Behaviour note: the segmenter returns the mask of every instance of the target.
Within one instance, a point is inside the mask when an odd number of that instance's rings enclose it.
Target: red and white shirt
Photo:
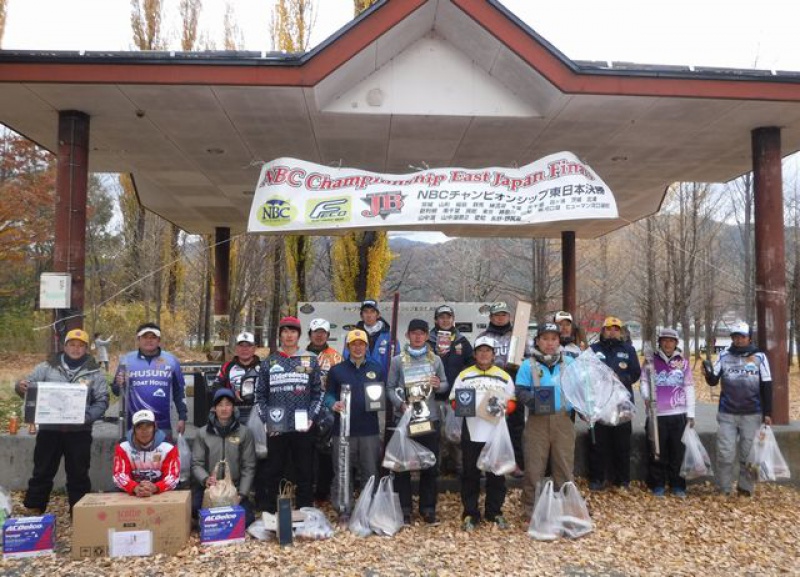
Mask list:
[[[159,493],[175,489],[178,484],[180,476],[180,461],[177,447],[165,441],[158,443],[150,450],[137,449],[129,439],[116,445],[113,472],[113,479],[117,487],[131,494],[141,482],[147,480],[156,485]]]

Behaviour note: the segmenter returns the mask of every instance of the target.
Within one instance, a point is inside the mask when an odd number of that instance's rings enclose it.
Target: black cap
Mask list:
[[[560,334],[560,330],[558,326],[554,323],[547,322],[543,324],[538,327],[537,334],[537,338],[542,335],[549,332],[551,333]]]
[[[409,323],[407,332],[411,332],[417,330],[421,330],[425,332],[429,332],[429,325],[426,320],[418,319],[412,319]]]

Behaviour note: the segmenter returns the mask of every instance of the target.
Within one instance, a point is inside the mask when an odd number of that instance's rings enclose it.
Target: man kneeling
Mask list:
[[[132,416],[132,429],[127,433],[126,440],[116,445],[114,461],[113,479],[117,487],[131,495],[143,498],[174,489],[178,485],[180,474],[180,462],[177,447],[166,441],[165,433],[157,429],[153,412],[149,410],[139,410]]]

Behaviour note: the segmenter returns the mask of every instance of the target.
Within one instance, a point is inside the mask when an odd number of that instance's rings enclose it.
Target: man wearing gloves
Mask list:
[[[414,436],[415,440],[433,452],[437,461],[435,465],[420,472],[419,493],[419,511],[424,521],[429,524],[437,524],[436,507],[438,493],[440,420],[434,397],[436,391],[447,392],[449,388],[442,361],[430,348],[427,343],[429,326],[425,320],[413,319],[409,323],[406,335],[408,342],[401,353],[392,359],[387,382],[387,398],[393,406],[397,423],[404,412],[410,410],[412,403],[418,406],[425,414],[425,419],[431,422],[432,429],[430,433]],[[399,495],[405,523],[411,525],[412,503],[410,472],[397,473],[395,486]],[[414,402],[410,395],[418,390],[427,391],[427,396],[421,401]]]
[[[67,481],[66,485],[70,509],[87,493],[92,490],[89,474],[93,423],[103,416],[108,406],[108,391],[104,372],[88,353],[90,339],[88,333],[80,329],[75,329],[67,333],[63,352],[36,366],[28,377],[16,384],[15,389],[20,396],[24,397],[31,383],[43,382],[78,383],[87,385],[87,396],[84,423],[79,425],[41,425],[37,434],[33,457],[34,467],[23,503],[31,514],[42,514],[46,509],[53,486],[53,481],[63,456]]]
[[[648,443],[649,451],[648,484],[653,494],[658,497],[664,497],[667,482],[673,495],[682,498],[686,496],[686,480],[679,475],[685,451],[682,439],[686,425],[694,426],[695,408],[695,392],[692,374],[688,359],[683,358],[678,346],[679,335],[674,328],[662,328],[658,335],[658,347],[652,359],[648,359],[642,372],[640,391],[646,407],[655,402],[658,427],[659,455],[656,459],[653,443]],[[648,431],[654,424],[648,419],[646,427]],[[655,400],[651,396],[651,389],[655,389]]]
[[[116,445],[113,468],[113,479],[116,486],[131,495],[144,498],[175,489],[178,484],[180,476],[180,461],[177,447],[168,442],[164,433],[158,429],[155,414],[149,410],[140,410],[133,415],[132,420],[133,425],[125,440]]]
[[[488,395],[504,401],[498,403],[506,414],[513,412],[516,405],[514,398],[514,384],[509,374],[495,365],[494,341],[488,336],[476,338],[474,350],[475,364],[462,371],[456,379],[449,395],[451,402],[455,405],[458,392],[469,388],[475,391],[475,404],[479,406]],[[477,468],[477,462],[481,452],[498,424],[491,423],[479,416],[465,418],[465,424],[462,429],[461,445],[463,458],[463,467],[461,487],[461,495],[463,508],[462,519],[462,528],[466,531],[473,531],[481,519],[479,503],[481,471]],[[505,476],[486,471],[486,493],[483,519],[504,529],[508,526],[502,512],[506,494]]]
[[[737,323],[731,329],[732,346],[721,353],[713,367],[707,360],[703,364],[705,381],[712,387],[721,382],[722,389],[719,400],[718,419],[716,480],[720,491],[726,495],[732,492],[733,466],[737,458],[738,445],[739,476],[737,487],[738,494],[750,497],[754,494],[755,486],[744,465],[751,448],[754,437],[762,423],[771,425],[772,395],[772,381],[768,358],[751,343],[750,328],[746,323]]]
[[[255,444],[250,430],[239,422],[237,418],[238,409],[235,405],[235,397],[231,390],[224,388],[216,391],[207,426],[198,430],[194,442],[192,453],[192,475],[194,482],[192,488],[192,508],[194,517],[201,508],[205,491],[214,486],[218,482],[216,465],[224,460],[228,465],[232,481],[238,492],[239,504],[245,511],[246,524],[249,526],[255,519],[254,510],[249,498],[255,475],[256,465]]]

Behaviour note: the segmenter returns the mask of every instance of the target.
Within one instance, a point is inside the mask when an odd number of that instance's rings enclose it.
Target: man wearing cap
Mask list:
[[[161,329],[156,323],[144,323],[138,327],[136,332],[138,349],[121,356],[111,389],[116,395],[125,394],[129,427],[132,423],[131,416],[142,409],[152,411],[155,416],[158,429],[164,433],[168,439],[172,439],[172,428],[170,406],[173,401],[179,415],[176,429],[178,434],[184,433],[187,416],[187,408],[185,400],[185,383],[179,361],[171,354],[161,349]]]
[[[589,452],[589,467],[590,489],[597,491],[604,489],[607,471],[610,476],[610,480],[616,487],[627,488],[630,483],[630,451],[632,423],[628,422],[613,426],[597,423],[594,428],[595,434],[595,443],[590,443]],[[618,317],[607,317],[604,322],[599,341],[590,346],[600,360],[612,369],[630,394],[631,401],[634,400],[632,385],[640,379],[641,369],[637,354],[633,346],[623,338],[623,323]]]
[[[430,333],[429,340],[429,347],[442,359],[448,383],[454,383],[461,371],[473,364],[473,349],[466,337],[456,328],[455,323],[454,309],[448,305],[441,305],[435,310],[434,319],[434,326]],[[443,433],[440,440],[441,460],[441,470],[446,473],[450,472],[457,473],[461,470],[461,456],[460,443],[451,443]],[[448,402],[448,394],[438,391],[434,394],[440,413],[440,418],[444,421],[446,411],[450,410]]]
[[[137,497],[144,498],[175,489],[180,479],[180,461],[177,447],[167,441],[165,433],[158,429],[155,414],[149,410],[139,410],[132,415],[133,426],[128,432],[125,440],[116,445],[113,467],[113,481],[120,490]]]
[[[242,424],[246,425],[255,402],[255,391],[260,369],[260,358],[255,354],[256,350],[254,334],[245,331],[240,333],[236,338],[234,357],[229,361],[222,365],[214,382],[214,389],[225,388],[233,392],[239,420]]]
[[[377,301],[369,299],[362,302],[360,309],[361,320],[357,323],[356,328],[360,329],[367,333],[369,339],[367,357],[377,362],[382,366],[384,373],[388,373],[392,353],[391,332],[389,323],[381,317]],[[345,347],[344,352],[344,359],[348,356],[349,352]]]
[[[245,521],[248,526],[255,520],[254,510],[249,496],[255,478],[256,462],[255,444],[251,431],[236,418],[239,408],[235,406],[234,391],[224,388],[215,391],[207,426],[199,429],[193,443],[192,458],[192,507],[195,518],[202,504],[205,491],[218,483],[216,465],[223,460],[228,464],[232,482],[236,486],[238,493],[238,503],[245,511]]]
[[[651,403],[656,403],[659,447],[659,455],[657,460],[652,441],[648,443],[649,453],[648,484],[655,497],[664,497],[667,482],[673,495],[681,498],[686,496],[686,481],[680,475],[685,449],[682,439],[686,425],[694,426],[695,408],[695,392],[692,373],[688,360],[683,357],[678,346],[679,333],[673,328],[666,327],[660,330],[658,336],[658,347],[651,359],[647,359],[641,375],[640,392],[645,405],[649,409]],[[647,432],[654,425],[648,418],[646,425]],[[651,388],[655,388],[655,399],[651,394]]]
[[[322,393],[324,397],[326,389],[327,376],[331,368],[343,360],[342,355],[327,343],[330,336],[330,324],[325,318],[314,318],[309,324],[309,343],[305,349],[316,354],[321,376]],[[319,429],[315,444],[314,473],[314,498],[317,505],[330,499],[331,485],[334,473],[331,455],[331,428],[325,431]],[[328,411],[328,407],[323,407],[322,412]],[[321,418],[330,418],[321,414]]]
[[[511,309],[506,301],[497,301],[490,306],[489,325],[485,331],[478,336],[489,336],[495,343],[495,364],[507,372],[515,380],[519,367],[509,362],[509,356],[513,327],[511,319]],[[522,443],[522,437],[525,424],[523,411],[515,411],[506,417],[518,468],[511,474],[516,478],[523,477],[524,457]]]
[[[414,440],[431,450],[436,457],[436,465],[420,471],[419,492],[419,513],[427,524],[437,524],[436,507],[438,492],[440,421],[439,412],[433,395],[437,392],[449,392],[449,387],[442,360],[428,347],[429,326],[427,322],[421,319],[411,319],[406,335],[408,341],[400,354],[392,358],[387,381],[386,390],[387,398],[394,408],[395,423],[399,421],[404,412],[409,409],[406,386],[406,374],[425,375],[432,392],[424,401],[435,429],[431,432],[414,437]],[[412,509],[411,478],[410,472],[397,473],[395,486],[399,495],[405,523],[410,525]]]
[[[324,399],[325,405],[337,414],[333,429],[333,465],[334,471],[332,493],[331,491],[333,508],[338,511],[351,510],[352,494],[346,496],[347,502],[342,504],[340,494],[339,445],[335,439],[340,435],[341,415],[347,409],[341,400],[342,384],[350,384],[349,433],[349,448],[351,468],[357,470],[362,489],[371,476],[378,476],[378,468],[382,450],[380,434],[379,413],[375,410],[371,410],[367,403],[367,387],[373,385],[383,392],[385,385],[385,376],[379,363],[366,357],[368,342],[368,335],[360,329],[353,329],[347,334],[346,345],[349,352],[348,359],[332,367],[328,375],[327,388]],[[347,514],[340,514],[340,525],[349,521]]]
[[[745,461],[751,448],[753,439],[761,424],[771,425],[772,399],[772,381],[768,358],[752,344],[749,324],[738,322],[730,329],[732,345],[721,353],[713,367],[709,361],[704,361],[703,366],[705,380],[712,387],[721,382],[722,388],[719,399],[717,445],[716,482],[720,491],[725,494],[731,494],[733,479],[733,466],[737,459],[737,445],[738,449],[739,475],[736,492],[745,496],[753,496],[755,489],[754,480],[748,473]]]
[[[572,358],[577,358],[585,348],[585,344],[581,338],[579,329],[575,326],[573,317],[568,311],[557,311],[554,316],[554,322],[558,326],[562,353]]]
[[[32,383],[44,382],[53,383],[77,383],[86,385],[87,393],[84,423],[76,425],[40,425],[33,454],[34,468],[23,503],[32,515],[43,513],[47,506],[55,477],[63,457],[67,481],[66,485],[70,509],[87,493],[92,490],[89,475],[93,423],[102,418],[108,406],[108,392],[104,372],[88,352],[90,340],[88,333],[80,329],[75,329],[68,332],[65,338],[63,352],[36,366],[30,375],[16,384],[15,390],[23,398]]]
[[[478,407],[487,396],[498,399],[496,405],[507,414],[514,411],[516,406],[514,382],[508,373],[495,365],[495,344],[491,337],[485,336],[476,338],[474,352],[474,364],[461,372],[456,379],[449,395],[451,402],[455,404],[456,394],[467,389],[475,390],[475,403]],[[465,424],[462,428],[461,445],[463,457],[463,466],[461,486],[462,511],[462,528],[466,531],[472,531],[481,520],[479,505],[481,471],[477,468],[477,462],[481,452],[498,425],[476,415],[476,417],[465,417]],[[506,494],[505,476],[486,471],[486,494],[483,518],[503,529],[507,528],[507,523],[501,512]]]
[[[302,333],[301,323],[296,317],[286,316],[279,321],[278,329],[279,349],[273,352],[261,365],[261,372],[256,392],[256,401],[261,419],[266,424],[269,435],[267,441],[268,457],[263,461],[265,484],[266,503],[256,503],[257,507],[270,513],[275,513],[280,482],[287,474],[289,462],[293,464],[297,488],[296,495],[296,508],[313,506],[313,437],[310,430],[319,414],[321,403],[321,376],[316,354],[299,351],[299,340]]]

